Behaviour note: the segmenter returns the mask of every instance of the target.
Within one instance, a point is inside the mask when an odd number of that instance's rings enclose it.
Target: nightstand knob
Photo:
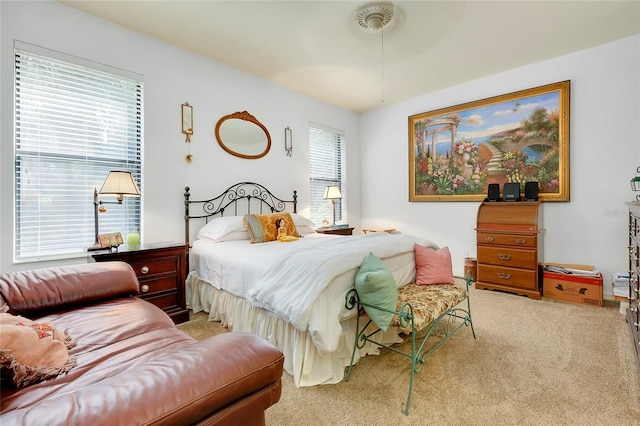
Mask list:
[[[149,287],[146,283],[145,285],[142,285],[140,289],[142,293],[145,293],[149,291]]]
[[[149,271],[149,267],[147,266],[143,266],[141,269],[141,273],[143,274],[147,274]]]

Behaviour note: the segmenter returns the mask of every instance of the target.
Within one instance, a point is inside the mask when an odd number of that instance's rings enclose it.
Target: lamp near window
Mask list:
[[[107,211],[105,207],[98,207],[103,204],[122,204],[125,196],[140,196],[140,192],[131,173],[126,171],[110,171],[99,192],[94,188],[94,198],[93,196],[94,212],[95,236],[95,244],[87,249],[90,250],[98,250],[102,248],[99,242],[99,224],[98,213]],[[97,194],[104,195],[116,195],[116,201],[100,201]]]
[[[326,186],[323,198],[326,199],[330,199],[333,205],[333,222],[332,226],[336,226],[336,200],[342,198],[341,193],[339,187],[334,185]]]

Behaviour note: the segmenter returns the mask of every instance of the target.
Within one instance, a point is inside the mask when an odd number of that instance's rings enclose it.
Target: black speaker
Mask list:
[[[504,201],[519,201],[520,197],[520,184],[516,182],[511,182],[509,183],[505,183],[503,187],[503,197]]]
[[[539,197],[538,196],[539,189],[537,181],[529,181],[525,183],[525,189],[524,200],[527,201],[538,201]]]
[[[499,201],[500,196],[500,192],[499,185],[500,184],[494,183],[488,185],[488,192],[487,197],[484,201]]]

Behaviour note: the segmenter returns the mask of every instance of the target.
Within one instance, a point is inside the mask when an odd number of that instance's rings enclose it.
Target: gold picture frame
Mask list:
[[[408,120],[409,134],[409,201],[482,201],[487,196],[488,183],[497,183],[502,188],[506,182],[519,182],[523,193],[526,181],[537,181],[540,201],[569,201],[569,151],[570,81],[568,80],[409,116]]]

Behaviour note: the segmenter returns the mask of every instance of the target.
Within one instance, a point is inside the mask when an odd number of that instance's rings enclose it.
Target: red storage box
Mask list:
[[[580,304],[584,304],[598,306],[603,306],[603,282],[602,273],[597,277],[591,277],[575,275],[555,273],[543,271],[543,297]]]

